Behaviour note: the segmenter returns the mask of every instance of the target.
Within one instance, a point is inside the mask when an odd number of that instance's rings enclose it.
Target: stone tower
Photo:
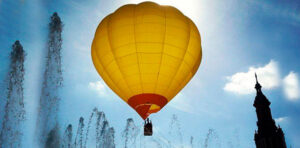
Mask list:
[[[272,117],[271,111],[269,107],[271,103],[269,101],[262,92],[261,90],[261,86],[258,82],[256,73],[255,75],[256,79],[256,83],[255,88],[257,92],[253,106],[256,108],[256,112],[258,120],[257,123],[258,129],[255,133],[254,138],[256,145],[257,148],[286,148],[286,144],[284,136],[284,134],[281,128],[276,126],[275,122]]]

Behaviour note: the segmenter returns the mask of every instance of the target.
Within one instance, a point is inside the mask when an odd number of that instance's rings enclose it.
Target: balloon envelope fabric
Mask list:
[[[105,17],[99,25],[96,31],[92,45],[92,59],[95,67],[98,72],[107,85],[121,98],[140,114],[143,119],[146,119],[150,114],[158,111],[163,107],[189,82],[196,72],[200,64],[202,56],[202,52],[200,35],[198,30],[194,23],[177,9],[170,6],[162,6],[152,2],[144,2],[136,5],[132,4],[124,5],[111,14]]]

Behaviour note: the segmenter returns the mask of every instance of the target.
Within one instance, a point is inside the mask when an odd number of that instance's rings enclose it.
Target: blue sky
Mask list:
[[[254,147],[254,132],[257,128],[255,109],[252,105],[255,97],[254,86],[254,72],[258,73],[259,80],[263,87],[263,91],[272,103],[271,106],[273,117],[284,130],[288,145],[295,147],[300,147],[298,140],[300,136],[300,79],[300,43],[299,39],[300,31],[300,3],[296,1],[271,1],[247,0],[243,1],[233,0],[224,1],[220,0],[157,0],[158,3],[175,6],[194,21],[200,32],[202,40],[203,58],[199,70],[189,84],[164,108],[159,113],[151,115],[155,127],[163,134],[168,132],[168,125],[173,114],[177,115],[180,122],[186,144],[190,136],[194,136],[195,140],[202,142],[208,130],[212,127],[217,132],[223,146],[227,148],[229,140],[240,147]],[[115,95],[104,83],[98,75],[93,66],[90,54],[90,48],[95,30],[100,21],[107,15],[123,5],[129,3],[138,3],[143,1],[137,0],[84,0],[53,1],[47,0],[42,1],[36,0],[0,0],[0,73],[1,87],[0,96],[4,95],[4,82],[8,67],[8,55],[15,40],[19,39],[27,53],[25,84],[25,99],[27,114],[26,128],[29,134],[23,137],[30,142],[33,133],[28,130],[34,127],[36,115],[36,104],[39,98],[41,80],[43,72],[43,64],[45,57],[48,21],[53,12],[58,12],[64,24],[63,37],[63,48],[62,52],[64,84],[61,94],[62,98],[60,109],[60,120],[62,127],[72,122],[75,126],[80,116],[88,117],[92,109],[96,107],[105,112],[111,126],[116,129],[117,143],[121,143],[120,138],[121,132],[125,126],[126,118],[133,118],[138,125],[142,125],[142,119],[124,102]]]

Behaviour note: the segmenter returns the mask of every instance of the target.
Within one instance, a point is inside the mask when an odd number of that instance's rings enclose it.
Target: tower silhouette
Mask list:
[[[255,88],[257,92],[253,106],[256,108],[256,112],[258,120],[257,123],[258,129],[255,133],[254,138],[256,145],[257,148],[286,148],[286,144],[284,136],[284,134],[281,128],[276,126],[275,121],[273,120],[270,108],[270,102],[261,91],[262,86],[258,82],[256,73],[255,72],[256,83]]]

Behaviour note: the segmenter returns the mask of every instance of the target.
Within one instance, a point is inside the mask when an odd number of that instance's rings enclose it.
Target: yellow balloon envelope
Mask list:
[[[199,31],[193,22],[176,8],[169,6],[162,6],[152,2],[144,2],[136,5],[132,4],[122,6],[113,13],[105,17],[99,25],[96,31],[92,45],[92,59],[96,69],[102,78],[111,89],[121,98],[137,111],[142,118],[146,119],[150,114],[158,111],[164,107],[190,80],[196,72],[200,64],[202,55],[201,42]]]

